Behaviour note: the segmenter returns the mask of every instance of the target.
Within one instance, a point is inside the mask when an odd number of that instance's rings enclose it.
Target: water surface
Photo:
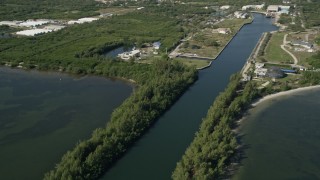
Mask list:
[[[141,180],[170,179],[173,170],[186,149],[193,139],[195,133],[198,129],[199,125],[216,97],[228,84],[230,75],[240,71],[256,44],[263,32],[278,30],[272,25],[271,20],[266,18],[260,14],[254,14],[255,19],[252,24],[244,26],[227,47],[212,64],[210,68],[200,71],[199,78],[195,83],[157,122],[126,154],[123,158],[118,161],[105,175],[102,179],[137,179]]]
[[[302,92],[296,93],[292,95],[266,101],[250,111],[250,115],[244,119],[241,129],[243,144],[246,148],[244,152],[244,157],[239,170],[233,179],[245,180],[250,179],[268,180],[303,179],[311,180],[314,179],[320,179],[320,113],[319,109],[320,105],[320,89],[315,90],[309,90]]]
[[[5,68],[0,68],[0,175],[0,179],[9,180],[15,180],[30,179],[34,180],[41,179],[44,173],[54,167],[57,162],[59,162],[62,155],[72,148],[81,139],[88,138],[93,130],[98,127],[104,127],[112,111],[125,99],[130,95],[132,88],[130,85],[120,81],[114,81],[99,77],[73,77],[57,73],[48,73],[30,72]]]

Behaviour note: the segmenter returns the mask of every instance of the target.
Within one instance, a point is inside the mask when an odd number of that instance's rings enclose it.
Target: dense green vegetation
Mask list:
[[[137,42],[151,42],[160,40],[162,44],[160,49],[163,51],[172,49],[184,34],[183,30],[175,19],[169,17],[152,15],[145,12],[139,13],[131,13],[126,15],[113,17],[109,19],[102,19],[95,22],[72,26],[59,31],[36,37],[25,37],[6,39],[0,39],[0,63],[4,64],[9,60],[14,66],[23,60],[26,66],[38,65],[37,68],[45,70],[50,69],[57,70],[61,67],[67,69],[83,62],[87,64],[86,60],[99,58],[104,59],[100,55],[105,51],[123,44],[133,44]]]
[[[122,105],[113,112],[111,119],[105,128],[97,129],[89,140],[82,141],[71,151],[67,152],[63,157],[61,161],[54,170],[45,175],[45,179],[96,179],[102,175],[112,164],[116,160],[127,151],[131,144],[144,133],[151,124],[159,117],[196,78],[196,74],[195,70],[186,67],[176,61],[163,60],[155,61],[153,65],[138,64],[126,65],[122,66],[123,63],[116,63],[111,66],[104,63],[97,65],[95,69],[102,74],[109,76],[115,72],[118,77],[132,78],[133,77],[140,82],[140,86]]]
[[[245,86],[242,93],[237,93],[237,90],[241,89],[243,86],[240,81],[241,76],[239,75],[232,76],[229,84],[225,91],[216,98],[213,105],[209,108],[207,116],[203,120],[199,130],[196,134],[194,140],[187,149],[181,160],[177,164],[177,166],[172,176],[173,179],[216,179],[226,175],[226,167],[230,161],[230,158],[235,154],[237,146],[238,145],[234,134],[232,130],[235,124],[235,120],[238,119],[245,108],[257,97],[258,93],[253,82],[249,82]]]
[[[78,143],[74,149],[66,153],[56,168],[45,175],[45,179],[97,179],[120,157],[125,153],[128,149],[155,121],[198,77],[195,68],[187,67],[176,61],[169,61],[165,57],[161,60],[154,60],[152,65],[129,62],[124,62],[103,57],[103,52],[122,45],[132,45],[137,43],[161,41],[161,51],[169,50],[175,46],[183,36],[184,32],[177,20],[168,16],[161,16],[141,11],[106,19],[102,19],[95,22],[71,26],[60,31],[34,37],[22,37],[6,39],[0,39],[0,65],[8,64],[13,67],[21,65],[25,68],[43,70],[61,71],[76,74],[89,74],[129,79],[134,79],[138,86],[132,95],[118,108],[114,111],[111,118],[106,127],[94,131],[91,138]]]
[[[23,20],[35,18],[50,18],[55,19],[76,18],[95,15],[99,14],[95,11],[105,6],[101,3],[99,3],[93,0],[56,0],[52,1],[48,0],[26,0],[22,1],[18,0],[0,0],[0,20]]]
[[[306,86],[315,85],[319,85],[320,83],[320,72],[318,71],[319,72],[311,71],[306,71],[302,73],[302,77],[300,79],[299,83],[302,85],[308,85]]]
[[[320,24],[320,13],[319,8],[320,10],[320,4],[319,0],[312,0],[308,1],[298,1],[300,2],[299,5],[301,9],[302,17],[303,21],[306,22],[306,27],[309,28],[315,26],[319,26]]]
[[[314,55],[307,59],[308,64],[310,64],[313,68],[320,69],[320,52],[318,52],[318,53]]]

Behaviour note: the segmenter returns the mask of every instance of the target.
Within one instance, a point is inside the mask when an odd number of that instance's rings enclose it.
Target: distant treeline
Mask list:
[[[229,165],[231,157],[236,153],[236,149],[238,145],[235,135],[232,131],[235,125],[235,120],[239,119],[244,111],[259,94],[259,93],[255,86],[254,82],[249,82],[244,86],[240,81],[241,75],[237,74],[232,76],[229,84],[225,91],[218,96],[208,111],[206,118],[203,119],[199,131],[197,132],[193,141],[187,149],[181,160],[177,164],[176,168],[173,173],[172,178],[177,180],[186,179],[209,179],[207,180],[223,178],[226,174],[226,167]]]
[[[106,6],[102,3],[99,3],[93,0],[40,0],[42,1],[36,0],[0,0],[0,21],[5,20],[22,20],[38,18],[63,19],[74,19],[82,17],[98,15],[97,10]]]

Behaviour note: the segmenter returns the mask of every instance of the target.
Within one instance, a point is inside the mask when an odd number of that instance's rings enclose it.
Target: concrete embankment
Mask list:
[[[210,58],[206,60],[211,60],[211,62],[206,66],[199,68],[196,69],[200,70],[205,69],[211,66],[213,60],[215,60],[227,47],[233,39],[238,33],[245,25],[250,24],[253,22],[253,17],[250,22],[244,23],[238,30],[230,39],[226,44],[219,52],[214,58]],[[200,58],[202,57],[198,57],[196,58]]]

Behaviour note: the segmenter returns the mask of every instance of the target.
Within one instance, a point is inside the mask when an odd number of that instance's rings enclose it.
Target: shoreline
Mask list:
[[[287,95],[291,95],[298,92],[301,92],[309,90],[316,89],[320,88],[320,85],[315,85],[311,86],[301,87],[295,89],[287,90],[289,91],[284,91],[268,95],[264,96],[263,97],[256,100],[251,103],[251,106],[254,107],[255,107],[264,102],[268,100],[269,100],[279,97]]]

